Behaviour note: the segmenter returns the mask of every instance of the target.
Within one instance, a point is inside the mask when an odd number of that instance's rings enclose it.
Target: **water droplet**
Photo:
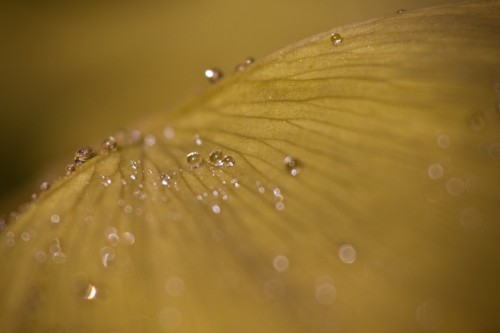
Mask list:
[[[450,146],[451,142],[451,140],[449,136],[445,134],[442,134],[438,136],[436,141],[438,146],[441,148],[447,148]]]
[[[123,232],[120,239],[121,240],[121,244],[128,246],[130,246],[134,244],[135,242],[135,235],[131,232]]]
[[[110,136],[108,137],[102,141],[102,145],[101,143],[102,148],[108,151],[113,151],[117,149],[117,143],[116,139],[112,136]]]
[[[406,13],[406,10],[405,9],[401,9],[396,12],[398,14],[402,14]]]
[[[479,131],[483,129],[484,128],[486,124],[484,118],[479,114],[474,114],[470,119],[469,124],[472,130],[477,131]]]
[[[96,156],[96,152],[90,147],[83,147],[78,150],[75,154],[74,161],[76,165],[80,165],[84,163],[92,158]]]
[[[500,159],[500,144],[498,143],[493,144],[489,145],[487,152],[488,150],[488,153],[489,157],[496,160]]]
[[[83,295],[83,299],[88,300],[92,300],[96,299],[98,290],[97,289],[93,284],[89,284],[84,290]]]
[[[146,135],[144,138],[144,144],[147,146],[153,146],[156,142],[156,137],[153,135]]]
[[[455,196],[458,196],[462,194],[465,188],[465,185],[463,180],[457,177],[453,177],[448,180],[446,184],[446,188],[448,193]]]
[[[231,185],[232,183],[234,187],[239,188],[240,186],[240,184],[237,178],[235,178],[230,181],[231,183]]]
[[[211,207],[212,212],[216,214],[220,214],[221,210],[220,206],[217,204],[213,204]]]
[[[240,64],[237,65],[235,69],[236,72],[240,72],[244,70],[255,61],[254,58],[250,57],[249,57],[245,59],[244,63]]]
[[[55,214],[51,216],[50,219],[52,223],[56,224],[60,222],[60,216],[56,214]]]
[[[175,130],[171,127],[166,127],[163,132],[165,138],[168,139],[173,139],[175,136]]]
[[[274,269],[278,272],[284,272],[288,270],[289,266],[289,260],[286,256],[282,255],[277,255],[273,260],[273,265]]]
[[[202,140],[198,134],[196,134],[195,137],[195,144],[199,146],[201,146],[203,142],[202,141]]]
[[[28,232],[24,232],[21,234],[21,238],[23,241],[27,241],[26,242],[30,240],[31,238],[30,234]]]
[[[49,189],[51,185],[49,182],[43,182],[40,186],[40,190],[43,191],[45,191]]]
[[[66,165],[65,172],[66,170],[66,175],[69,176],[76,170],[75,165],[71,163],[71,164]]]
[[[339,33],[335,33],[331,35],[330,39],[333,45],[338,45],[342,43],[343,39]]]
[[[224,154],[219,150],[213,150],[209,156],[209,163],[214,166],[222,166],[223,164]]]
[[[479,210],[475,208],[470,207],[462,210],[459,219],[459,221],[463,228],[469,230],[477,229],[481,224],[482,222],[482,215],[479,211]]]
[[[100,249],[101,257],[101,263],[104,267],[108,268],[116,258],[116,255],[115,250],[109,247],[104,247]]]
[[[118,235],[117,233],[117,229],[113,227],[109,227],[105,229],[105,236],[109,244],[113,246],[117,246],[118,245],[120,240]]]
[[[66,261],[66,257],[64,253],[59,251],[54,253],[53,252],[52,259],[55,263],[59,263],[60,264],[65,262]]]
[[[46,261],[47,257],[46,253],[45,252],[40,250],[41,251],[37,251],[35,255],[35,259],[38,263],[42,263]]]
[[[297,176],[302,170],[302,168],[301,163],[297,160],[290,156],[286,156],[283,161],[283,162],[288,173],[293,176]]]
[[[443,317],[443,309],[442,305],[438,302],[433,300],[427,300],[419,305],[416,311],[416,319],[419,324],[426,330],[434,330],[438,329],[441,324]]]
[[[164,328],[168,330],[174,330],[181,326],[182,322],[182,315],[180,311],[176,308],[174,307],[164,307],[160,312],[158,316],[158,318],[160,325]]]
[[[357,255],[356,249],[351,245],[349,244],[344,244],[339,247],[338,251],[338,255],[342,262],[349,264],[351,264],[355,262]]]
[[[330,305],[334,303],[337,295],[337,291],[330,277],[326,276],[322,276],[317,279],[315,291],[315,297],[318,302],[323,305]]]
[[[276,201],[275,208],[279,211],[283,211],[285,209],[285,205],[282,201],[278,201],[277,203]]]
[[[171,276],[171,277],[167,279],[165,283],[164,288],[167,294],[174,297],[180,296],[184,293],[185,289],[185,284],[182,278],[181,278],[177,276]]]
[[[436,180],[442,178],[444,174],[444,170],[441,164],[437,163],[436,163],[429,166],[427,171],[429,176],[432,180]]]
[[[223,72],[220,70],[216,68],[211,68],[206,70],[205,71],[205,76],[209,81],[211,83],[215,83],[222,79],[223,77]]]
[[[232,156],[228,155],[227,156],[226,155],[222,161],[222,163],[227,167],[233,167],[235,164],[235,160]]]
[[[187,154],[187,162],[191,168],[192,169],[198,168],[201,164],[202,164],[203,160],[198,152],[189,152],[191,153]]]

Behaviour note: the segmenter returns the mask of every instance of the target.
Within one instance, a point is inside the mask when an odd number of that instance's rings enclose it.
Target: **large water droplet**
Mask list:
[[[223,164],[224,154],[219,150],[214,150],[209,156],[209,163],[213,165],[214,166],[222,166]]]
[[[235,69],[236,72],[240,72],[244,70],[255,61],[255,59],[251,57],[249,57],[245,59],[244,63],[240,64],[237,65]]]
[[[441,148],[447,148],[450,146],[451,142],[451,140],[449,136],[445,134],[442,134],[438,136],[436,141],[438,146]]]
[[[222,161],[222,163],[227,167],[233,167],[235,164],[235,160],[232,156],[228,155],[227,156],[226,155]]]
[[[201,164],[202,164],[203,160],[198,152],[191,152],[185,157],[187,158],[187,162],[191,168],[192,169],[198,168]]]
[[[222,79],[223,77],[223,72],[220,70],[216,68],[212,68],[205,70],[205,74],[204,72],[205,77],[209,80],[210,83],[215,83]]]
[[[84,163],[92,158],[96,156],[96,152],[90,147],[83,147],[78,150],[75,154],[74,161],[76,165],[80,165]]]
[[[330,39],[333,45],[338,45],[342,43],[343,39],[339,33],[335,33],[331,35]]]

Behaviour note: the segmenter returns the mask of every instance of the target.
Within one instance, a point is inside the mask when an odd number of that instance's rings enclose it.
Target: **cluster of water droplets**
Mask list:
[[[203,164],[205,160],[210,165],[214,167],[233,167],[236,163],[234,158],[230,155],[226,155],[220,150],[213,150],[209,155],[207,159],[203,159],[203,158],[199,152],[191,152],[186,155],[186,160],[191,169],[197,169]]]

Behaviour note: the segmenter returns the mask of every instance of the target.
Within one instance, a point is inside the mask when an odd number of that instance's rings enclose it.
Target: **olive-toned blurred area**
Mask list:
[[[74,151],[81,146],[98,145],[102,138],[119,130],[152,113],[165,112],[210,86],[203,76],[204,69],[214,66],[221,68],[227,76],[234,72],[234,67],[250,55],[258,59],[291,43],[337,26],[391,14],[400,9],[410,9],[452,2],[445,0],[319,0],[303,1],[297,0],[253,1],[229,0],[195,1],[144,2],[52,1],[47,2],[21,1],[2,2],[0,6],[0,134],[1,142],[0,213],[7,213],[30,198],[30,194],[37,191],[41,182],[56,179],[63,174],[65,164],[71,162]]]

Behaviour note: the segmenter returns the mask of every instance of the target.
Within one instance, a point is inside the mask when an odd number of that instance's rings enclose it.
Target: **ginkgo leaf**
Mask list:
[[[416,11],[337,29],[292,46],[251,65],[183,107],[144,122],[132,130],[120,132],[113,138],[107,139],[97,156],[86,147],[75,155],[76,170],[59,180],[6,225],[0,235],[1,285],[5,287],[0,304],[0,332],[366,332],[412,332],[428,330],[455,332],[500,330],[497,314],[499,254],[500,142],[500,116],[498,106],[500,87],[500,1],[480,1]]]

